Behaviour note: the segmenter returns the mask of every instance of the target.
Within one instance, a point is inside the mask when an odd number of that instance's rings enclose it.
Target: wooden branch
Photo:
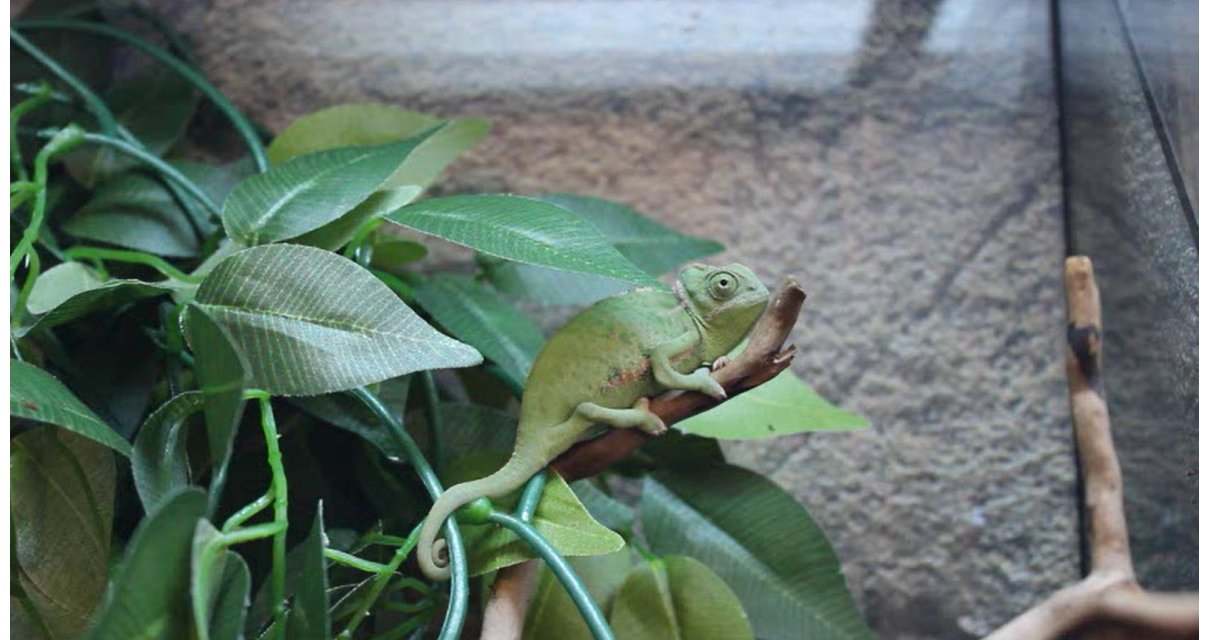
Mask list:
[[[1062,589],[991,634],[986,640],[1044,640],[1083,628],[1090,638],[1194,638],[1197,634],[1197,594],[1153,594],[1142,591],[1135,578],[1124,511],[1121,473],[1112,438],[1102,379],[1102,332],[1100,300],[1091,262],[1087,257],[1071,257],[1066,260],[1065,279],[1069,319],[1066,358],[1070,403],[1085,494],[1084,499],[1091,552],[1091,571],[1080,583]]]
[[[712,374],[732,398],[769,380],[789,366],[795,353],[793,347],[782,348],[797,320],[806,294],[793,279],[787,279],[773,295],[769,304],[752,329],[747,347],[741,355]],[[528,607],[537,586],[538,560],[529,561],[501,569],[498,573],[485,611],[481,640],[514,640],[521,637]],[[596,475],[629,455],[654,437],[638,429],[615,429],[598,438],[575,445],[550,465],[569,482]],[[714,407],[721,402],[703,394],[679,391],[666,393],[652,400],[650,407],[668,426]]]

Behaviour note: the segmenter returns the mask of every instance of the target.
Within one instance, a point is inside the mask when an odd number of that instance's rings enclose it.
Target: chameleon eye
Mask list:
[[[713,298],[722,300],[731,297],[737,289],[738,282],[736,277],[732,274],[728,272],[719,272],[712,275],[709,280],[709,291]]]

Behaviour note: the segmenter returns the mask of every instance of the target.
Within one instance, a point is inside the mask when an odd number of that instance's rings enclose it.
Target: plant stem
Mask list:
[[[183,189],[194,199],[201,204],[214,218],[221,218],[221,209],[200,187],[158,156],[147,151],[140,146],[108,135],[89,133],[84,133],[84,140],[90,143],[108,147],[138,160],[169,180],[169,186],[175,185]]]
[[[455,518],[449,518],[444,527],[444,531],[450,558],[451,573],[449,602],[444,623],[438,636],[439,640],[456,640],[460,635],[467,612],[469,593],[467,560],[462,538]],[[442,493],[443,488],[437,476],[411,437],[380,400],[365,388],[356,388],[349,392],[367,406],[388,429],[415,469],[430,496],[435,499]]]
[[[104,133],[111,136],[117,133],[117,123],[112,113],[100,98],[77,77],[24,37],[18,33],[16,29],[10,28],[10,40],[28,55],[49,71],[81,97],[85,104],[86,109],[96,118],[99,126]]]
[[[406,303],[410,303],[414,301],[414,289],[400,278],[394,274],[378,269],[371,269],[371,272],[392,290],[402,300]]]
[[[229,546],[281,535],[285,530],[284,523],[272,522],[223,532],[221,538],[224,546]]]
[[[523,522],[530,523],[535,514],[546,484],[547,472],[543,470],[534,475],[525,486],[521,497],[515,511],[515,516]]]
[[[83,131],[73,124],[58,131],[38,153],[35,159],[35,177],[34,182],[37,187],[34,204],[29,225],[25,229],[20,240],[10,256],[10,281],[15,274],[23,257],[31,248],[38,237],[45,213],[46,203],[46,184],[48,179],[49,161],[54,156],[67,151],[81,143],[83,139]]]
[[[63,253],[66,258],[88,260],[92,259],[107,260],[149,266],[165,276],[173,279],[192,284],[199,284],[205,277],[186,274],[157,256],[137,251],[112,249],[84,246],[76,246],[65,250]]]
[[[510,514],[493,510],[489,516],[489,521],[507,528],[518,536],[539,554],[564,587],[596,640],[613,640],[613,635],[601,611],[583,583],[574,572],[567,562],[533,526]]]
[[[37,93],[14,106],[10,113],[10,145],[11,165],[21,181],[28,180],[28,174],[24,166],[18,141],[17,132],[19,121],[25,114],[51,101],[51,91],[49,85],[45,83],[40,83]]]
[[[274,497],[273,508],[274,523],[280,524],[280,530],[273,535],[272,568],[270,579],[270,593],[276,637],[284,639],[286,610],[285,605],[286,579],[286,538],[288,523],[288,503],[286,478],[278,441],[278,436],[270,398],[266,395],[258,398],[260,407],[268,461],[272,476],[271,491]]]
[[[227,533],[235,529],[273,503],[273,492],[270,491],[243,507],[225,521],[221,530],[223,533]]]
[[[357,628],[368,614],[384,588],[415,546],[420,532],[419,524],[411,532],[403,545],[399,547],[389,563],[378,572],[365,598],[343,630],[338,636],[338,640],[347,640],[351,639]]]
[[[433,465],[436,471],[440,476],[444,455],[441,418],[439,407],[439,398],[433,376],[431,371],[425,370],[418,374],[425,403],[425,415],[429,430],[431,454],[433,459]]]
[[[9,322],[14,327],[18,325],[21,318],[25,315],[27,303],[35,283],[40,274],[40,259],[36,249],[31,249],[27,254],[29,260],[29,264],[25,281],[21,288]]]
[[[387,570],[387,565],[364,559],[352,554],[329,548],[324,548],[323,554],[325,558],[339,564],[373,574],[378,574]]]
[[[163,49],[142,39],[106,25],[74,20],[30,20],[17,23],[14,28],[21,30],[52,29],[80,31],[112,38],[139,49],[176,72],[200,91],[229,119],[248,147],[259,173],[268,170],[268,162],[263,145],[250,121],[213,85],[187,64]],[[21,38],[15,31],[9,30],[13,38]],[[113,134],[112,128],[102,128],[107,133]]]

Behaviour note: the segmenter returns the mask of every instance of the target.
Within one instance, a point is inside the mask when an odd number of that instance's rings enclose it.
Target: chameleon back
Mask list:
[[[592,402],[608,408],[628,408],[641,397],[659,392],[647,354],[655,346],[696,328],[693,320],[676,295],[669,291],[650,288],[640,288],[602,300],[576,315],[547,343],[539,354],[529,375],[522,401],[520,424],[518,430],[518,445],[525,431],[539,431],[566,421],[580,402]],[[690,351],[676,361],[678,370],[690,371],[702,362],[700,355]]]

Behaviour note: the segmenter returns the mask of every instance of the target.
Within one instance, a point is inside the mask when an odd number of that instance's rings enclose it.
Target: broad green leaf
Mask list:
[[[217,474],[227,464],[237,429],[243,415],[245,403],[243,392],[249,385],[250,365],[227,329],[216,322],[210,314],[194,305],[190,305],[182,316],[185,326],[183,332],[195,355],[195,372],[203,397],[206,426],[212,468]]]
[[[381,237],[374,242],[371,263],[373,267],[388,271],[397,272],[405,265],[423,259],[429,252],[423,244],[409,240],[389,237]]]
[[[114,279],[102,281],[86,266],[77,262],[67,262],[51,268],[38,278],[30,295],[27,307],[32,316],[23,327],[15,329],[14,333],[19,337],[37,329],[54,327],[105,309],[117,307],[146,298],[171,293],[176,288],[167,282],[154,283],[128,279]]]
[[[621,254],[651,275],[658,276],[685,262],[722,251],[724,247],[716,242],[679,233],[652,220],[623,204],[597,198],[567,194],[551,194],[540,198],[560,206],[579,216],[596,228]],[[579,274],[571,274],[523,264],[485,260],[485,269],[494,286],[510,295],[527,298],[544,304],[580,305],[590,303],[602,298],[626,290],[626,285],[615,280]]]
[[[253,385],[276,395],[312,395],[340,391],[425,369],[453,368],[478,364],[482,359],[474,349],[441,334],[425,323],[377,278],[347,259],[319,249],[296,245],[273,245],[240,251],[217,265],[200,286],[194,303],[227,331],[238,349],[247,356]]]
[[[145,512],[151,513],[164,496],[189,485],[189,470],[185,434],[186,421],[193,414],[203,408],[204,396],[201,392],[192,391],[179,394],[167,401],[148,417],[139,430],[135,440],[131,462],[131,468],[135,487]]]
[[[200,489],[188,488],[165,499],[156,511],[149,515],[139,524],[126,548],[123,560],[107,593],[101,614],[88,637],[92,640],[129,640],[135,638],[188,638],[191,620],[189,592],[192,543],[196,527],[206,508],[206,496]]]
[[[590,224],[564,208],[538,199],[508,195],[461,195],[423,200],[388,214],[386,219],[397,224],[465,246],[495,257],[567,271],[594,274],[646,285],[663,286],[623,256]]]
[[[544,564],[537,588],[528,612],[523,635],[528,640],[590,640],[592,636],[582,616],[562,584]],[[597,556],[567,559],[573,570],[585,585],[594,600],[603,611],[608,611],[617,588],[621,586],[627,575],[632,564],[631,551],[628,547],[613,553]]]
[[[635,513],[632,508],[608,495],[587,478],[570,483],[570,487],[595,519],[611,529],[624,533],[632,530],[635,519]]]
[[[674,430],[670,430],[660,437],[651,439],[641,447],[637,457],[660,468],[698,468],[726,462],[718,440],[684,433]]]
[[[372,444],[387,457],[401,460],[405,455],[390,433],[388,428],[361,402],[348,394],[334,393],[322,395],[292,398],[291,403],[327,423],[356,434]],[[412,378],[408,375],[382,382],[377,391],[378,398],[402,421]]]
[[[264,173],[247,178],[236,187],[224,203],[222,219],[229,236],[247,246],[290,239],[318,228],[341,217],[380,189],[398,166],[433,130],[429,130],[403,141],[373,147],[351,147],[323,151],[295,158]]]
[[[618,637],[636,640],[677,640],[708,639],[744,640],[753,638],[752,630],[744,610],[736,596],[723,580],[702,563],[687,556],[669,556],[659,560],[643,563],[633,568],[618,592],[610,616],[610,625]]]
[[[323,554],[325,542],[322,502],[320,504],[310,533],[302,544],[301,559],[301,577],[297,585],[287,624],[287,637],[293,640],[327,640],[329,636],[328,603],[327,591],[328,583],[325,558]]]
[[[19,435],[10,442],[10,492],[13,541],[10,575],[29,599],[39,618],[56,638],[78,637],[87,628],[93,612],[105,591],[114,505],[115,467],[112,454],[104,447],[74,434],[51,428],[36,428]]]
[[[69,430],[113,449],[127,457],[131,456],[131,445],[98,417],[65,386],[52,375],[25,362],[10,359],[10,416],[52,424]]]
[[[752,622],[756,636],[774,638],[852,639],[872,637],[850,597],[838,560],[825,535],[793,497],[768,480],[752,472],[728,464],[658,473],[645,480],[640,508],[643,533],[656,553],[678,553],[692,556],[711,568],[737,593]]]
[[[426,279],[415,291],[416,301],[429,313],[436,322],[456,338],[476,348],[488,359],[496,363],[519,389],[523,387],[534,360],[544,341],[542,333],[533,321],[495,293],[468,278],[449,275],[439,275]]]
[[[182,135],[195,110],[198,97],[193,85],[172,70],[158,65],[152,65],[126,80],[118,82],[105,96],[105,101],[112,111],[119,125],[124,127],[152,153],[161,155],[168,151]],[[111,176],[139,165],[138,160],[107,147],[86,146],[66,157],[66,165],[69,171],[81,184],[90,187]]]
[[[715,407],[708,411],[680,422],[674,426],[681,431],[701,436],[730,440],[753,439],[781,436],[809,431],[845,431],[865,428],[869,425],[863,418],[834,406],[817,394],[790,370],[785,370],[772,379]]]
[[[483,405],[455,403],[440,403],[438,411],[441,422],[441,433],[444,455],[438,466],[444,469],[456,463],[456,459],[472,451],[493,451],[504,455],[512,450],[516,436],[517,419],[513,415]],[[423,410],[409,414],[408,427],[418,445],[427,451],[430,445],[430,428]]]
[[[62,230],[75,237],[102,242],[168,257],[187,258],[199,255],[200,239],[191,224],[187,213],[180,208],[170,192],[157,180],[143,173],[127,172],[103,183],[85,206],[61,225]]]
[[[199,519],[197,523],[192,543],[190,592],[195,635],[200,640],[236,640],[242,637],[242,629],[247,608],[251,581],[248,566],[238,554],[228,550],[221,544],[219,531],[205,519]]]
[[[297,156],[338,147],[384,144],[412,136],[443,123],[439,118],[382,104],[364,103],[333,106],[299,118],[274,139],[268,150],[269,160],[276,165]],[[475,118],[452,120],[419,146],[396,171],[388,182],[388,187],[411,185],[426,189],[456,157],[486,136],[490,128],[486,120]]]
[[[617,534],[594,520],[564,480],[557,474],[551,474],[545,487],[532,524],[562,556],[586,556],[606,554],[622,549],[625,541]],[[510,531],[496,525],[474,525],[462,524],[462,530],[469,554],[470,576],[477,576],[536,557],[531,548]],[[480,451],[455,461],[443,476],[449,478],[450,484],[483,477],[499,468],[508,458],[508,453]],[[508,496],[493,501],[497,508],[512,511],[521,495],[519,489]]]
[[[361,226],[371,220],[379,218],[391,211],[412,202],[421,194],[420,187],[409,185],[377,191],[344,215],[314,230],[294,238],[293,242],[334,251],[345,245],[354,237]]]

